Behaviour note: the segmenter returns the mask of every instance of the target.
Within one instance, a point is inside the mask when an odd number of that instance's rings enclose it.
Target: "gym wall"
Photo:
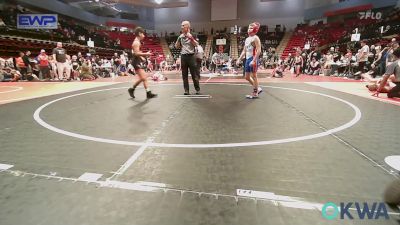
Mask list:
[[[260,2],[260,0],[237,0],[237,19],[233,20],[215,21],[211,22],[211,0],[203,0],[199,1],[195,0],[189,0],[189,6],[181,8],[173,8],[155,9],[155,24],[156,30],[163,31],[170,31],[179,32],[180,28],[180,22],[183,20],[190,20],[193,28],[197,31],[209,31],[213,26],[214,30],[221,29],[226,27],[230,27],[235,25],[244,26],[256,20],[260,22],[261,24],[273,27],[278,24],[285,24],[289,28],[294,27],[299,23],[303,22],[304,14],[304,10],[298,10],[304,8],[305,0],[288,0],[282,1]]]

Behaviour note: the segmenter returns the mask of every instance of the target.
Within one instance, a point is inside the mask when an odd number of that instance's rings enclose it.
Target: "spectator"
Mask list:
[[[47,55],[44,49],[43,48],[40,52],[40,55],[38,56],[39,64],[40,74],[39,78],[42,80],[44,79],[48,80],[51,78],[50,73],[50,69],[49,60]]]
[[[7,68],[0,69],[0,82],[15,82],[19,80],[20,76],[20,75],[19,71],[11,69],[10,67],[5,67]]]
[[[66,77],[65,75],[64,81],[70,81],[71,79],[72,66],[71,61],[71,57],[70,55],[66,55],[66,64],[65,71]]]
[[[106,59],[104,59],[101,64],[101,73],[103,74],[102,77],[110,77],[108,76],[114,77],[115,73],[113,71],[113,67],[110,61]]]
[[[88,60],[85,60],[82,65],[81,73],[80,75],[80,79],[83,81],[90,81],[95,79],[95,78],[92,74],[91,70],[90,69],[90,62],[89,64]]]
[[[368,57],[370,50],[369,46],[367,45],[366,40],[362,40],[364,41],[361,41],[361,49],[359,50],[358,61],[359,66],[358,67],[358,74],[365,73],[366,71],[365,69],[367,61],[368,61]]]
[[[6,60],[0,57],[0,69],[4,69],[6,66]]]
[[[202,63],[204,52],[204,51],[201,45],[200,44],[196,47],[195,52],[196,52],[195,54],[197,66],[197,74],[198,72],[197,76],[200,78],[198,79],[202,78],[200,76],[201,71]],[[196,39],[197,42],[199,42],[199,39]]]
[[[20,52],[18,57],[15,59],[16,63],[17,70],[21,73],[21,78],[22,80],[26,80],[27,75],[28,71],[28,68],[23,59],[23,57],[26,55],[22,52]]]
[[[57,69],[56,62],[52,55],[49,55],[48,58],[49,63],[50,67],[50,79],[53,80],[57,77],[56,73]]]
[[[62,49],[62,44],[63,43],[59,42],[57,43],[57,47],[53,49],[53,58],[55,59],[57,68],[58,75],[58,79],[61,80],[65,79],[64,78],[64,72],[67,68],[68,67],[67,62],[66,51],[63,47]]]
[[[113,70],[118,76],[120,67],[121,62],[119,57],[118,54],[119,53],[114,53],[114,56],[112,58],[113,68]]]
[[[126,55],[127,55],[123,50],[123,52],[120,56],[120,65],[119,72],[120,74],[118,75],[123,76],[127,76],[126,71],[127,70],[126,67],[127,60]]]
[[[6,25],[3,20],[4,19],[0,18],[0,27],[2,27],[6,26]]]
[[[386,57],[386,65],[388,66],[396,60],[396,58],[394,54],[393,54],[395,50],[399,48],[399,43],[397,41],[393,41],[392,39],[391,46],[388,51]]]
[[[301,57],[299,50],[298,52],[297,50],[296,55],[294,59],[295,67],[295,72],[297,78],[301,73],[303,65],[304,63],[302,55]]]
[[[22,58],[24,63],[28,70],[28,72],[32,70],[31,65],[30,67],[31,62],[30,64],[30,58],[31,52],[28,50]]]
[[[320,71],[320,65],[318,60],[314,57],[313,57],[310,63],[310,65],[308,73],[310,75],[315,75],[315,76],[319,75]]]
[[[211,70],[210,72],[216,73],[216,70],[218,62],[218,57],[219,57],[217,52],[216,52],[212,55],[211,60]]]
[[[175,63],[176,67],[176,70],[179,71],[181,70],[181,57],[179,56],[176,61]]]

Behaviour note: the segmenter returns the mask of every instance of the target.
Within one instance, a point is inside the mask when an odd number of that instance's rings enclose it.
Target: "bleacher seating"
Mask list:
[[[373,23],[375,21],[369,20],[352,19],[354,20],[346,20],[346,23],[341,22],[322,24],[317,24],[312,26],[306,25],[298,26],[295,31],[293,35],[285,49],[281,57],[285,58],[290,54],[288,53],[294,54],[296,48],[303,48],[307,42],[311,44],[311,47],[319,47],[339,42],[338,41],[342,38],[353,31],[355,28],[360,27]]]
[[[27,50],[31,51],[33,56],[39,55],[41,49],[45,49],[48,54],[51,54],[53,49],[56,45],[56,42],[43,40],[26,38],[13,36],[9,36],[1,35],[0,38],[0,56],[14,56],[18,55],[18,52],[23,51],[27,51]],[[95,51],[96,55],[107,58],[111,58],[114,52],[122,52],[112,49],[96,47],[90,50],[87,46],[76,44],[69,44],[67,43],[62,46],[67,50],[69,55],[74,55],[79,52],[84,53],[91,52]]]
[[[98,33],[115,41],[119,40],[120,44],[121,47],[130,51],[133,42],[135,38],[135,35],[131,33],[122,32],[114,31],[98,31]],[[151,56],[152,59],[160,55],[164,56],[164,55],[160,42],[159,38],[150,36],[146,36],[146,37],[143,42],[142,50],[145,51],[150,51],[154,53],[152,57]]]

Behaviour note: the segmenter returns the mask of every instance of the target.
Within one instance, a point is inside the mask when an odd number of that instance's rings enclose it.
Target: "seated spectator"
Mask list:
[[[309,75],[314,75],[316,76],[320,74],[320,70],[321,66],[320,67],[319,61],[317,61],[315,57],[313,57],[310,63],[308,74]]]
[[[147,59],[147,65],[146,72],[152,72],[154,68],[154,66],[152,62],[148,57]]]
[[[6,25],[2,19],[1,17],[0,20],[0,27],[2,27],[6,26]]]
[[[127,68],[127,74],[130,75],[136,75],[134,67],[133,68],[131,60],[129,60]]]
[[[6,67],[10,67],[12,69],[16,69],[16,68],[14,64],[14,59],[10,57],[8,60],[5,60],[5,65]]]
[[[19,72],[19,71],[11,69],[10,67],[7,67],[3,69],[0,69],[0,82],[15,82],[19,80],[21,76]]]
[[[283,73],[285,69],[285,65],[284,61],[280,60],[279,59],[278,66],[273,70],[272,74],[274,75],[272,77],[278,78],[282,78],[283,77]]]
[[[32,82],[36,82],[41,80],[37,77],[37,75],[31,72],[28,72],[27,75],[27,80]]]
[[[2,69],[6,67],[6,60],[0,57],[0,69]]]
[[[29,62],[31,70],[28,73],[30,72],[38,77],[40,76],[40,69],[39,64],[37,59],[33,59],[29,58]]]
[[[101,64],[100,67],[101,78],[102,77],[113,77],[118,75],[114,69],[110,60],[106,59],[104,59]]]
[[[88,60],[85,60],[82,64],[80,78],[80,80],[84,81],[88,81],[95,80],[95,77],[94,77],[90,68],[90,62],[89,64]]]

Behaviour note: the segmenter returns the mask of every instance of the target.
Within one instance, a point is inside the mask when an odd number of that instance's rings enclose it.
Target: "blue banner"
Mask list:
[[[18,14],[17,19],[17,28],[20,29],[57,29],[58,27],[58,15],[56,14]]]

